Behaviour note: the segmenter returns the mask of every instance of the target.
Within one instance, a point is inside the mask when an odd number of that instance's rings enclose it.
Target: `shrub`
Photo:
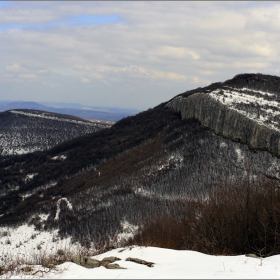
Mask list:
[[[254,253],[260,256],[267,256],[280,253],[280,192],[278,186],[271,182],[265,182],[259,186],[252,185],[247,182],[240,183],[238,186],[218,186],[212,189],[204,198],[197,198],[196,202],[186,200],[184,213],[180,217],[173,214],[158,216],[150,219],[127,245],[137,244],[147,246],[155,246],[174,249],[185,249],[194,250],[209,254],[239,254]]]

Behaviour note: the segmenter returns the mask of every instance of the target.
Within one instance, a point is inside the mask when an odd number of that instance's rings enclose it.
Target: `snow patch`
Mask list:
[[[30,148],[26,149],[20,148],[16,148],[13,150],[8,150],[10,151],[6,154],[10,154],[8,155],[13,154],[20,155],[24,154],[31,153],[38,150],[39,149],[33,148],[35,149]]]
[[[50,214],[39,214],[38,216],[40,217],[41,221],[46,221],[48,219],[49,215]]]
[[[24,178],[25,182],[30,181],[34,178],[34,176],[38,175],[38,173],[32,173],[34,174],[30,173],[31,174],[27,174],[25,180]]]
[[[8,112],[15,114],[22,115],[26,116],[31,117],[41,118],[54,120],[58,121],[74,123],[87,125],[92,126],[96,126],[95,123],[83,121],[80,121],[72,119],[59,118],[54,116],[49,115],[49,114],[38,112],[32,112],[34,113],[19,111],[11,110]]]
[[[60,155],[58,156],[53,157],[50,159],[55,160],[62,160],[62,161],[66,159],[68,157],[65,155]]]
[[[134,237],[134,236],[138,230],[139,227],[136,225],[131,224],[127,221],[125,220],[120,222],[123,231],[117,235],[117,243],[120,244],[121,242],[129,240],[129,239]]]
[[[244,155],[242,154],[242,150],[239,148],[235,148],[235,150],[237,154],[237,162],[239,162],[239,163],[243,161],[244,161]]]
[[[221,141],[219,146],[220,148],[224,148],[228,147],[227,143],[222,141]]]
[[[72,205],[68,200],[67,198],[62,198],[58,200],[57,203],[57,209],[56,214],[54,220],[58,220],[60,212],[61,208],[60,210],[60,205],[61,201],[65,201],[69,210],[72,211],[73,211],[73,209]]]
[[[280,131],[280,101],[275,93],[274,94],[257,90],[253,90],[246,88],[239,89],[235,88],[225,87],[213,91],[208,93],[211,97],[232,109],[259,123],[260,124],[275,130]],[[251,106],[249,111],[246,106]]]
[[[183,162],[183,156],[179,154],[175,155],[171,155],[167,158],[163,159],[163,162],[159,162],[154,168],[151,168],[151,170],[154,169],[158,170],[158,171],[166,169],[169,169],[171,165],[173,165],[177,166],[181,163]]]

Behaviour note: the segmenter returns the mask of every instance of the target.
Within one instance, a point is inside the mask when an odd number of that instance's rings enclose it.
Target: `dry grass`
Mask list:
[[[68,247],[60,248],[54,253],[48,253],[47,250],[39,250],[35,253],[30,255],[22,256],[16,255],[9,251],[7,252],[2,251],[0,259],[0,278],[3,279],[11,278],[16,276],[23,278],[27,277],[30,278],[39,278],[47,276],[49,273],[60,274],[64,272],[67,268],[62,269],[59,265],[66,262],[71,260],[73,256],[83,255],[91,256],[100,252],[95,250],[85,248],[81,246],[76,246],[72,248],[69,245]]]
[[[36,252],[31,252],[27,249],[20,250],[20,253],[14,253],[13,250],[6,247],[0,248],[0,279],[13,278],[13,277],[28,278],[37,278],[48,277],[49,274],[54,276],[62,273],[68,269],[59,265],[72,260],[74,256],[93,256],[98,255],[122,245],[124,243],[118,241],[117,235],[111,239],[101,240],[97,239],[94,243],[89,244],[88,242],[81,243],[66,243],[60,246],[58,244],[54,253],[50,253],[47,247],[44,248],[38,244]]]

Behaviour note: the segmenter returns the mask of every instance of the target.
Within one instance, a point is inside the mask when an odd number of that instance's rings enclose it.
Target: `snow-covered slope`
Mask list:
[[[58,234],[57,230],[50,232],[35,229],[33,225],[25,224],[15,228],[0,227],[0,243],[1,251],[0,266],[8,259],[17,260],[27,260],[20,267],[31,267],[31,272],[15,271],[1,275],[0,278],[27,278],[84,279],[196,279],[279,279],[280,275],[280,255],[277,255],[265,258],[255,258],[244,255],[230,256],[216,256],[204,254],[195,251],[185,250],[175,250],[153,247],[132,246],[114,249],[92,257],[100,261],[104,258],[113,256],[122,259],[115,262],[125,269],[107,269],[103,266],[89,269],[78,265],[69,261],[57,266],[51,270],[39,265],[30,265],[30,263],[36,263],[36,258],[39,259],[50,254],[57,255],[59,251],[66,251],[74,255],[79,253],[81,249],[80,245],[72,242],[71,237],[61,239]],[[149,262],[153,262],[155,266],[151,267],[126,260],[128,258],[137,258]],[[47,215],[41,215],[40,219],[46,219]],[[93,243],[91,253],[95,252]]]
[[[59,249],[63,249],[72,247],[74,249],[75,245],[71,243],[71,238],[60,239],[57,230],[51,231],[43,231],[35,229],[34,225],[29,225],[25,224],[15,228],[9,227],[0,227],[0,239],[1,255],[9,255],[15,258],[24,258],[29,261],[36,256],[43,254],[56,254]],[[43,219],[48,218],[41,215]]]
[[[91,269],[86,269],[73,264],[66,263],[62,266],[68,266],[68,270],[58,277],[76,279],[74,278],[114,279],[118,278],[123,279],[212,279],[238,278],[242,279],[247,278],[256,278],[260,279],[279,278],[280,274],[280,255],[274,256],[261,260],[257,258],[246,257],[245,255],[233,256],[212,256],[193,251],[184,250],[180,251],[153,247],[132,247],[128,248],[119,248],[94,257],[101,261],[104,257],[115,256],[122,260],[116,262],[121,266],[127,268],[122,270],[109,270],[102,267]],[[154,267],[150,267],[125,260],[129,257],[142,259],[151,262],[155,262]]]
[[[248,257],[244,255],[232,256],[215,256],[203,254],[195,251],[182,250],[182,251],[152,247],[144,247],[130,246],[132,247],[120,248],[112,250],[100,255],[94,256],[95,259],[101,260],[105,257],[109,257],[113,256],[122,259],[115,262],[125,269],[107,269],[102,266],[95,268],[86,268],[70,262],[65,262],[50,272],[42,273],[41,271],[48,271],[48,269],[37,266],[30,266],[33,270],[28,273],[21,272],[11,278],[35,278],[31,274],[37,271],[41,272],[35,275],[36,278],[75,279],[279,279],[280,273],[280,255],[272,256],[264,259]],[[155,263],[152,267],[125,260],[128,258],[136,258]],[[8,275],[1,275],[4,277]]]
[[[259,90],[254,90],[247,88],[237,89],[239,88],[224,87],[223,89],[219,89],[209,92],[209,95],[223,104],[234,110],[255,121],[270,128],[275,130],[280,131],[280,99],[278,95],[279,94],[266,92]]]
[[[57,144],[85,134],[91,133],[110,126],[104,122],[90,122],[77,117],[35,110],[11,110],[0,114],[0,154],[5,156],[8,155],[23,154],[31,152],[45,150],[50,148]]]

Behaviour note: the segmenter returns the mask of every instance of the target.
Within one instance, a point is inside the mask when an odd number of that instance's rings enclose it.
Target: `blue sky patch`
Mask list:
[[[64,20],[59,23],[69,24],[80,25],[91,24],[95,24],[114,23],[120,21],[119,17],[115,15],[80,15],[78,16],[70,16],[65,20]]]
[[[49,27],[51,27],[63,24],[65,25],[86,26],[84,25],[100,24],[113,23],[120,22],[120,17],[115,15],[80,15],[76,16],[68,16],[64,19],[57,21],[41,23],[34,23],[30,24],[18,23],[20,24],[12,23],[1,23],[0,21],[0,31],[4,31],[14,29],[30,29],[43,30]]]
[[[11,6],[12,4],[12,2],[10,1],[0,1],[0,9],[2,7]]]

